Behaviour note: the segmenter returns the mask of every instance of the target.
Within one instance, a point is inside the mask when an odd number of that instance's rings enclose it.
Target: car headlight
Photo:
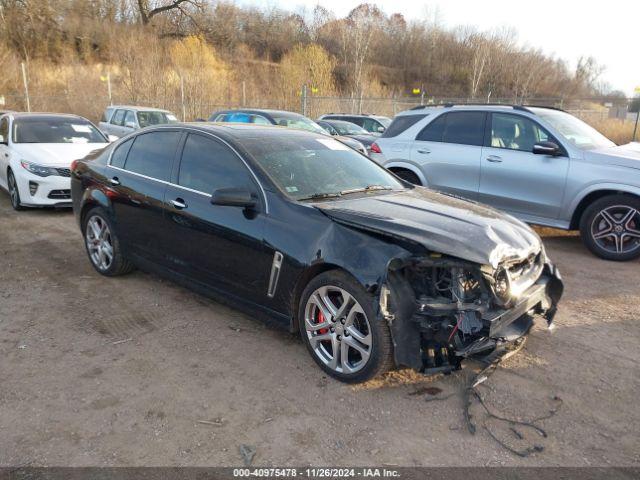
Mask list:
[[[501,302],[506,303],[510,301],[512,297],[511,284],[511,280],[508,272],[505,268],[501,267],[495,274],[494,278],[495,282],[494,287],[494,291],[497,297]]]
[[[21,159],[21,164],[23,168],[24,168],[31,173],[43,177],[54,175],[58,175],[57,169],[46,166],[44,166],[22,160]]]

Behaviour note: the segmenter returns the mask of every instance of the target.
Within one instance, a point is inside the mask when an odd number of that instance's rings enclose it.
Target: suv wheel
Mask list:
[[[417,175],[413,172],[409,170],[405,169],[393,169],[392,172],[400,178],[414,185],[422,186],[422,183]]]
[[[385,320],[381,320],[376,316],[375,299],[354,278],[342,271],[328,271],[317,276],[307,286],[302,295],[298,311],[298,316],[301,335],[312,357],[323,370],[336,379],[350,383],[362,382],[381,374],[393,367],[393,350],[390,332]]]
[[[597,200],[587,207],[581,218],[580,229],[582,239],[586,246],[596,255],[604,259],[618,261],[626,261],[640,257],[640,199],[629,195],[620,194],[603,197]]]

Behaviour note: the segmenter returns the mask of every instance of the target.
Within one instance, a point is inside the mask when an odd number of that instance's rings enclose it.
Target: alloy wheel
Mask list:
[[[304,319],[306,333],[314,354],[329,368],[338,373],[349,374],[357,372],[366,366],[372,352],[372,335],[369,320],[362,307],[355,298],[344,289],[334,286],[323,286],[313,292],[306,303]]]
[[[611,253],[618,254],[625,254],[634,251],[640,247],[640,211],[628,205],[616,205],[605,208],[597,213],[592,222],[591,229],[591,235],[596,244],[601,248]]]
[[[111,239],[111,233],[105,220],[97,215],[93,215],[87,223],[85,236],[87,248],[92,262],[100,271],[107,271],[112,265],[114,256],[113,245]]]
[[[8,184],[10,197],[13,208],[17,209],[20,205],[19,193],[15,178],[11,171],[8,176]]]

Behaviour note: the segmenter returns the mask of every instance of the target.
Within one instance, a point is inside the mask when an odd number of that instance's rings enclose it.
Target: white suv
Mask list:
[[[564,229],[579,229],[585,244],[596,255],[609,260],[627,260],[640,257],[640,144],[634,143],[619,147],[591,127],[568,113],[557,109],[541,107],[482,105],[445,105],[437,107],[420,107],[400,113],[385,132],[371,147],[372,158],[407,181],[485,203],[506,211],[527,222]]]

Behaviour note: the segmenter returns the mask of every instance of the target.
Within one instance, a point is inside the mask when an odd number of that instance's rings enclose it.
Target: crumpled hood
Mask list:
[[[585,158],[602,164],[615,165],[637,169],[640,169],[640,143],[636,142],[633,142],[628,144],[619,146],[598,149],[587,151],[585,153]]]
[[[13,144],[12,149],[18,153],[20,159],[46,166],[69,167],[72,161],[83,158],[91,152],[106,147],[109,143],[57,143],[53,144],[49,143],[30,143],[28,144]]]
[[[495,268],[503,261],[526,258],[531,254],[537,254],[542,248],[542,241],[531,228],[517,219],[488,207],[420,187],[411,190],[324,202],[314,206],[339,223],[393,237],[399,237],[418,243],[430,251],[444,254]]]

